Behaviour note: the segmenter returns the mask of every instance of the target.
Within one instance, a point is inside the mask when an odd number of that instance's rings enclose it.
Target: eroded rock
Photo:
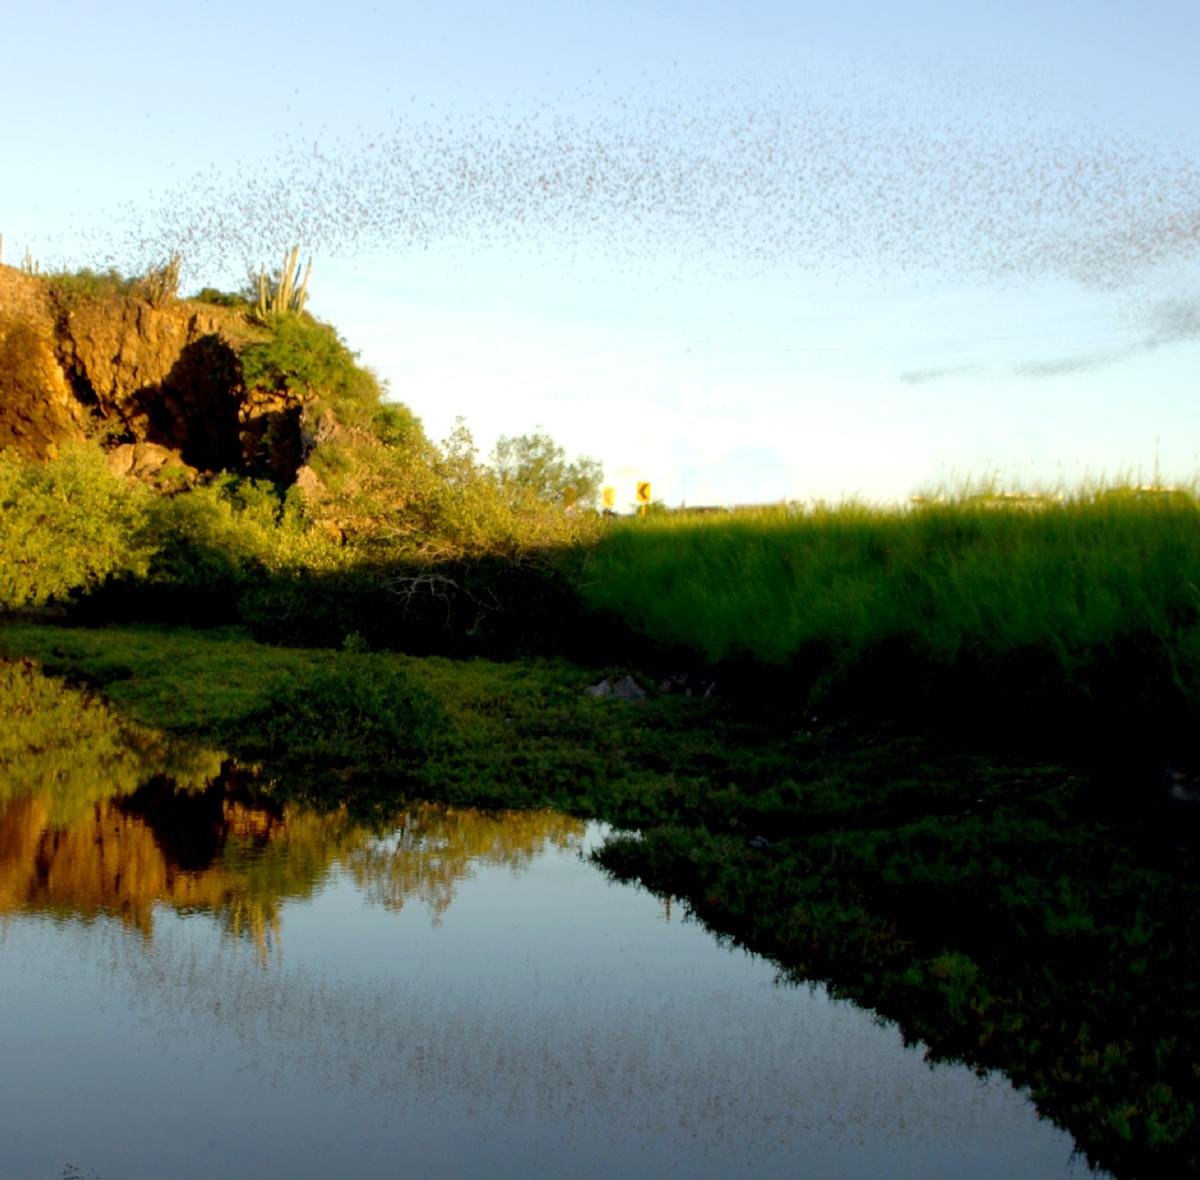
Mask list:
[[[307,456],[300,399],[286,392],[245,389],[239,355],[254,330],[236,310],[183,301],[157,306],[134,293],[76,297],[43,278],[0,265],[0,446],[38,460],[49,458],[66,443],[94,435],[106,438],[113,449],[134,446],[165,448],[180,466],[204,472],[227,470],[289,483]],[[144,450],[136,456],[125,450],[112,461],[116,468],[157,471],[166,465],[155,450]]]

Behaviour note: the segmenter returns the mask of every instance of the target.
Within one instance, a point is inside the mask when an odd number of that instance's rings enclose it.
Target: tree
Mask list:
[[[529,435],[503,436],[498,440],[492,453],[491,462],[497,481],[502,489],[511,494],[527,494],[540,501],[570,507],[594,507],[603,478],[602,465],[594,459],[583,455],[568,463],[565,450],[540,428]]]

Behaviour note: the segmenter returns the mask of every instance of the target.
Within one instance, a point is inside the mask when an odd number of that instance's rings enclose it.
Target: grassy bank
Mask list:
[[[724,516],[653,515],[613,527],[589,555],[579,586],[587,606],[621,620],[652,642],[714,664],[751,664],[786,672],[794,688],[813,703],[834,702],[894,714],[948,709],[955,725],[992,715],[1001,722],[1103,732],[1118,724],[1129,737],[1136,726],[1177,737],[1196,719],[1200,697],[1200,504],[1191,492],[1148,492],[1126,488],[1082,492],[1060,499],[1010,500],[978,495],[901,510],[847,506],[803,512],[784,510]]]
[[[764,785],[785,771],[784,751],[752,751],[753,738],[739,736],[746,723],[711,702],[658,694],[635,709],[623,709],[584,692],[600,673],[558,660],[500,662],[261,645],[237,629],[69,628],[9,624],[0,626],[0,657],[34,660],[48,672],[70,676],[99,690],[113,707],[136,723],[219,746],[247,761],[268,760],[288,791],[309,793],[313,801],[368,809],[402,791],[484,806],[543,806],[614,819],[655,814],[658,798],[677,799],[679,814],[698,805],[712,783],[749,774]]]

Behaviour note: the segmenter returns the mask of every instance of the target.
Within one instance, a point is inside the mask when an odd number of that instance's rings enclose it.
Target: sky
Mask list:
[[[297,242],[314,261],[310,303],[440,440],[462,415],[485,456],[499,435],[545,430],[570,452],[600,459],[622,506],[642,479],[669,505],[859,498],[882,503],[970,482],[1012,488],[1073,486],[1085,481],[1193,482],[1200,474],[1200,74],[1200,6],[1193,2],[878,2],[542,0],[425,4],[194,1],[188,5],[19,2],[6,6],[0,210],[5,262],[138,269],[181,249],[185,288],[235,286]]]

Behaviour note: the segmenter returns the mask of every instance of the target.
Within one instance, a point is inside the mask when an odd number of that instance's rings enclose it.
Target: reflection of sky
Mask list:
[[[66,923],[22,917],[7,924],[0,943],[1,1130],[6,1165],[20,1175],[56,1175],[67,1160],[112,1177],[262,1176],[657,1175],[796,1175],[849,1175],[1009,1177],[1071,1175],[1069,1144],[1002,1082],[981,1083],[966,1070],[930,1067],[866,1014],[811,992],[774,986],[769,964],[721,947],[697,924],[664,919],[661,903],[646,893],[609,883],[573,849],[548,851],[523,870],[484,865],[463,882],[439,924],[419,905],[393,912],[368,903],[343,875],[309,899],[284,905],[282,958],[263,967],[249,945],[228,941],[207,920],[160,912],[153,943],[127,936],[115,922]]]
[[[295,237],[318,251],[312,309],[333,321],[439,438],[464,413],[486,451],[497,434],[543,427],[573,450],[596,454],[623,492],[640,475],[668,502],[749,501],[788,495],[900,497],[934,481],[999,472],[1013,482],[1054,481],[1127,471],[1190,477],[1196,470],[1193,374],[1200,334],[1200,156],[1194,128],[1198,8],[1162,0],[1139,6],[857,1],[832,8],[760,0],[747,4],[451,4],[405,8],[347,2],[334,21],[312,4],[238,6],[219,0],[151,22],[140,7],[60,2],[9,14],[0,98],[24,115],[5,131],[5,260],[65,253],[76,262],[166,233],[190,255],[197,281],[239,282],[244,254],[280,253]]]

